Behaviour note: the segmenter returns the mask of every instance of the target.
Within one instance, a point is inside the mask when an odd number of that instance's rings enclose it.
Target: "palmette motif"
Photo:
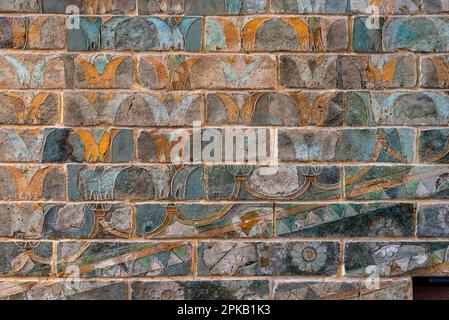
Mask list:
[[[0,299],[134,299],[138,300],[277,299],[413,299],[411,277],[448,276],[449,193],[449,1],[443,0],[30,0],[0,1]],[[265,148],[275,161],[238,161],[238,156],[256,146],[263,153],[262,137],[270,138]],[[235,144],[229,147],[226,133],[236,133]],[[224,157],[230,149],[237,154],[234,162]],[[375,275],[377,287],[366,283]]]

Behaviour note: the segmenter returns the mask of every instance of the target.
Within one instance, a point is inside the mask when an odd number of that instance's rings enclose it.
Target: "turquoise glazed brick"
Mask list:
[[[281,165],[275,168],[273,171],[266,167],[238,166],[215,166],[207,167],[207,195],[209,200],[250,200],[254,199],[265,200],[271,199],[294,200],[315,200],[334,199],[339,197],[340,193],[340,171],[338,167],[319,167],[288,165]]]
[[[426,163],[448,163],[449,159],[448,160],[449,146],[448,147],[449,139],[449,129],[442,129],[440,130],[424,130],[420,131],[419,140],[419,158],[421,162]]]
[[[449,211],[449,205],[442,203],[438,203],[434,204],[420,204],[418,209],[417,232],[418,237],[447,237],[449,233],[449,229],[447,215]]]
[[[349,10],[349,0],[343,0],[339,1],[327,0],[310,1],[304,0],[273,0],[271,3],[272,13],[312,13],[335,14],[346,14]]]
[[[101,42],[100,44],[100,39],[102,20],[100,17],[89,18],[87,17],[81,17],[79,23],[79,29],[67,29],[67,41],[68,51],[96,51],[100,50]]]
[[[414,131],[409,129],[390,129],[370,129],[335,130],[325,129],[320,130],[296,129],[281,129],[279,132],[279,158],[284,161],[338,161],[355,162],[359,161],[370,162],[411,162],[414,158],[414,145],[416,140]]]
[[[380,203],[358,204],[354,203],[342,204],[337,203],[328,205],[312,204],[282,204],[278,203],[276,206],[276,233],[278,236],[285,237],[305,238],[310,237],[374,237],[406,237],[413,236],[414,206],[411,204],[394,204]]]
[[[369,20],[374,18],[367,16],[362,17],[357,17],[353,18],[353,41],[352,45],[354,51],[359,52],[382,52],[382,29],[384,22],[384,18],[380,18],[376,21]]]
[[[379,280],[378,286],[371,286],[362,280],[352,279],[319,281],[305,280],[301,281],[289,280],[284,280],[276,281],[274,289],[274,299],[277,300],[370,300],[413,300],[412,287],[412,281],[406,278],[395,280]]]
[[[174,300],[265,300],[269,298],[269,282],[264,280],[257,280],[243,281],[239,280],[207,281],[138,281],[132,282],[132,300],[165,300],[169,299]]]
[[[51,268],[53,251],[53,244],[50,242],[36,242],[32,243],[15,241],[16,242],[2,242],[0,245],[0,276],[5,277],[13,277],[17,276],[28,277],[41,277],[50,276],[51,272]]]
[[[57,253],[60,261],[57,266],[58,274],[62,277],[71,277],[70,269],[74,266],[80,268],[80,278],[99,277],[106,277],[110,278],[119,277],[127,277],[138,276],[142,277],[171,276],[179,276],[191,274],[191,260],[192,256],[190,244],[184,242],[162,243],[153,242],[137,243],[99,242],[65,242],[58,244]],[[63,261],[72,261],[70,264]],[[114,261],[114,263],[106,263],[109,261]]]
[[[128,129],[115,129],[110,130],[96,129],[80,129],[75,131],[66,129],[46,129],[45,134],[45,140],[43,150],[43,162],[48,163],[75,162],[114,162],[116,163],[133,161],[134,145],[133,131]]]
[[[17,280],[13,281],[4,281],[0,282],[0,286],[4,288],[5,293],[2,292],[2,300],[42,300],[43,291],[47,300],[127,300],[127,292],[126,283],[123,281],[82,281],[77,282],[77,290],[73,290],[64,280],[60,281],[24,281]]]
[[[447,199],[449,196],[449,186],[447,180],[449,167],[423,166],[379,166],[349,167],[345,167],[346,196],[351,199],[363,199],[367,200],[390,199]]]
[[[447,262],[446,252],[448,247],[448,242],[372,242],[368,243],[358,242],[350,242],[345,244],[345,274],[349,276],[367,276],[375,269],[377,274],[382,277],[392,277],[408,275],[423,276],[444,276],[444,266]]]
[[[203,181],[203,167],[195,165],[188,165],[176,168],[172,166],[100,166],[68,165],[68,195],[71,200],[80,201],[95,201],[99,198],[104,201],[107,200],[165,200],[169,199],[176,200],[200,200],[204,198]]]
[[[383,50],[390,51],[402,49],[419,52],[443,52],[449,50],[449,21],[447,17],[423,17],[403,18],[396,17],[386,21],[383,30]]]
[[[271,237],[273,229],[273,206],[270,204],[249,204],[182,204],[167,206],[156,204],[137,205],[135,208],[135,234],[140,237],[149,238],[168,238],[172,237],[181,238],[207,238],[211,237],[228,238],[250,238]]]

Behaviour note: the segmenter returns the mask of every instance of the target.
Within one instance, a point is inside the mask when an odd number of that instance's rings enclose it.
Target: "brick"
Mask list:
[[[223,300],[268,300],[269,294],[269,282],[264,280],[250,280],[246,281],[242,280],[201,281],[133,281],[131,286],[132,288],[132,299],[135,300]]]
[[[201,242],[198,247],[198,275],[204,276],[209,275],[222,275],[243,276],[266,275],[284,276],[303,275],[334,275],[337,269],[339,250],[339,244],[336,242],[287,242],[283,243],[267,242],[240,242],[236,243],[228,242]]]
[[[305,280],[303,281],[276,281],[274,288],[274,299],[277,300],[412,300],[413,296],[412,283],[410,279],[379,280],[379,288],[372,288],[367,285],[366,281],[344,279],[342,280],[316,281]]]
[[[446,17],[395,17],[386,21],[383,30],[383,49],[387,51],[393,51],[402,49],[417,52],[443,52],[449,50],[449,19]]]
[[[449,163],[448,155],[449,151],[449,145],[448,147],[449,137],[449,130],[445,129],[441,129],[439,130],[421,130],[419,133],[419,161],[425,163]]]
[[[434,88],[449,89],[449,55],[440,55],[424,56],[420,57],[420,87],[425,88]]]
[[[351,203],[343,204],[335,203],[327,205],[323,204],[288,204],[276,203],[276,235],[283,237],[305,238],[310,237],[400,237],[414,236],[414,205],[405,203],[399,204],[377,203],[361,204]]]
[[[135,0],[100,0],[96,1],[88,0],[42,0],[42,13],[66,13],[67,7],[71,6],[75,6],[79,8],[79,13],[84,14],[127,14],[135,12]]]
[[[0,89],[63,89],[65,86],[65,71],[64,73],[65,64],[64,57],[58,55],[26,54],[8,54],[0,56]]]
[[[64,92],[64,125],[75,126],[83,125],[88,126],[103,125],[126,126],[152,127],[161,126],[187,126],[191,127],[193,122],[201,120],[201,115],[202,101],[199,94],[179,93],[174,92],[165,94],[151,93],[106,93],[95,91],[88,92]]]
[[[0,17],[0,24],[1,28],[0,35],[0,48],[27,49],[64,49],[66,45],[65,28],[65,18],[53,16],[48,17],[42,16],[38,17]]]
[[[58,263],[57,268],[59,277],[70,277],[72,268],[75,267],[79,268],[81,278],[97,277],[106,277],[110,278],[119,277],[129,277],[136,276],[145,277],[168,276],[179,276],[191,274],[191,261],[192,257],[191,246],[185,242],[140,242],[127,243],[113,242],[66,242],[57,244]]]
[[[2,3],[0,3],[0,12],[5,13],[39,13],[40,11],[40,1],[38,0],[13,0],[9,1],[2,1]]]
[[[65,174],[62,168],[51,166],[22,165],[20,166],[0,166],[0,180],[2,183],[3,188],[0,189],[0,200],[65,200],[65,192],[66,188],[65,183]]]
[[[382,52],[382,29],[384,22],[384,18],[379,18],[379,20],[372,21],[373,18],[369,16],[363,16],[361,17],[354,17],[352,22],[353,28],[353,34],[352,43],[353,51],[358,52]]]
[[[61,98],[59,93],[55,92],[38,91],[36,92],[14,91],[5,91],[0,93],[0,124],[9,125],[56,125],[59,120],[59,114],[61,107]]]
[[[311,129],[281,129],[279,132],[279,159],[282,161],[316,161],[320,162],[333,161],[343,161],[347,162],[354,161],[377,162],[411,162],[414,158],[414,144],[416,139],[414,131],[409,129],[391,129],[334,130],[332,129],[309,130]]]
[[[345,244],[345,273],[349,276],[365,276],[371,274],[374,267],[378,275],[382,277],[410,275],[419,276],[443,276],[446,272],[446,254],[448,242],[372,242],[368,243],[360,242],[351,242]]]
[[[267,5],[267,0],[233,0],[229,1],[219,0],[184,0],[184,10],[185,14],[198,15],[226,15],[249,14],[262,13],[266,11]]]
[[[343,89],[355,89],[400,88],[411,88],[415,87],[417,81],[416,58],[414,54],[394,54],[390,55],[354,56],[353,55],[329,56],[315,56],[311,55],[299,56],[281,56],[280,61],[280,80],[282,85],[286,88]]]
[[[67,47],[68,51],[96,51],[100,50],[101,46],[100,37],[101,31],[102,19],[98,17],[79,17],[79,28],[68,28],[67,33]],[[67,21],[68,25],[75,22],[70,20],[70,16]]]
[[[126,204],[111,204],[103,203],[75,204],[61,204],[55,203],[43,205],[45,221],[39,235],[43,238],[48,239],[112,239],[131,238],[131,215],[132,208]]]
[[[284,93],[272,92],[238,93],[223,93],[208,93],[206,99],[206,119],[207,125],[224,125],[283,126],[338,126],[343,124],[343,98],[342,94],[330,92],[302,92]]]
[[[159,89],[170,88],[176,90],[213,89],[268,89],[276,87],[276,78],[272,76],[276,71],[276,62],[274,58],[269,56],[195,56],[175,55],[164,59],[156,58],[151,56],[141,57],[138,70],[138,75],[141,85],[150,89]],[[208,73],[208,77],[203,76]]]
[[[16,205],[12,204],[2,204],[0,207],[0,237],[5,238],[25,238],[29,239],[34,238],[39,238],[41,234],[44,221],[44,210],[42,205],[26,204],[20,204]]]
[[[319,18],[315,17],[307,18],[295,18],[291,17],[281,18],[269,18],[265,16],[251,18],[231,17],[233,18],[207,18],[206,23],[206,49],[209,51],[241,51],[240,43],[242,43],[242,49],[247,52],[309,51],[342,51],[348,48],[347,20],[340,18]]]
[[[77,281],[75,286],[70,285],[65,281],[52,280],[44,281],[0,281],[0,299],[3,300],[88,300],[123,300],[127,299],[126,288],[125,282],[111,281]]]
[[[135,233],[137,237],[152,238],[206,238],[210,237],[221,238],[232,238],[271,237],[273,228],[272,224],[273,208],[271,204],[209,204],[179,204],[168,207],[157,204],[153,204],[137,205],[135,209]]]
[[[0,129],[0,140],[4,142],[0,146],[0,162],[36,162],[40,161],[41,157],[40,153],[43,145],[43,131],[39,129],[8,129]]]
[[[207,189],[208,199],[213,200],[239,200],[262,199],[297,200],[303,200],[334,199],[339,197],[340,189],[340,173],[338,167],[320,167],[285,165],[280,165],[274,168],[245,166],[232,165],[226,166],[218,166],[207,167]]]
[[[378,92],[374,93],[362,92],[351,92],[346,94],[346,118],[347,124],[352,126],[381,125],[404,126],[447,125],[449,122],[448,114],[449,106],[449,99],[446,93],[434,91],[403,91],[399,92]]]
[[[67,169],[68,173],[68,195],[71,200],[78,201],[95,201],[99,198],[104,201],[111,200],[151,200],[155,199],[160,200],[168,199],[179,200],[198,200],[203,199],[204,195],[203,184],[203,170],[202,166],[187,165],[176,169],[172,166],[108,166],[99,166],[69,165]]]
[[[417,223],[417,237],[447,237],[449,233],[449,227],[447,217],[449,211],[449,207],[447,204],[439,203],[433,204],[420,204],[418,208]]]
[[[420,4],[420,0],[398,0],[382,2],[376,2],[369,0],[350,0],[351,13],[362,14],[367,14],[367,13],[375,15],[375,14],[388,16],[395,15],[412,15],[419,14]],[[378,12],[374,12],[370,7],[376,8]]]
[[[449,11],[449,3],[443,0],[423,0],[423,11],[426,13],[433,14],[444,13],[448,13]]]
[[[43,148],[42,161],[46,163],[85,162],[111,162],[115,163],[128,162],[132,162],[134,153],[134,140],[133,131],[128,129],[112,129],[108,130],[100,129],[85,129],[81,128],[75,129],[69,129],[47,128],[45,131],[45,140]]]
[[[332,0],[320,0],[312,2],[311,1],[303,0],[291,1],[293,0],[272,0],[271,5],[271,13],[312,13],[335,14],[343,14],[348,12],[349,6],[349,0],[334,1]]]
[[[417,166],[395,166],[389,167],[385,166],[353,167],[345,167],[346,197],[350,199],[443,199],[447,199],[449,190],[447,180],[449,168],[445,167],[427,166],[423,167]]]
[[[135,75],[135,61],[131,56],[121,55],[109,55],[100,54],[96,55],[79,55],[73,58],[73,82],[74,88],[83,89],[125,89],[134,87]],[[70,75],[70,70],[65,71]]]
[[[51,262],[53,246],[51,242],[34,242],[17,241],[13,242],[0,242],[0,275],[3,277],[11,277],[15,276],[30,277],[49,276],[51,272]]]
[[[109,50],[156,51],[175,50],[196,51],[200,51],[202,46],[202,19],[199,17],[184,17],[178,21],[171,19],[166,20],[156,17],[113,17],[104,23],[101,31],[102,37],[102,50]]]

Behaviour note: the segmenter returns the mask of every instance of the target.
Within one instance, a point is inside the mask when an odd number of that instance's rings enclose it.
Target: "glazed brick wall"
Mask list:
[[[447,276],[449,265],[449,0],[1,0],[0,11],[0,299],[412,299],[411,276]],[[172,135],[180,128],[191,129],[193,121],[200,121],[203,128],[252,127],[278,129],[280,165],[276,174],[264,177],[261,166],[206,164],[176,165],[167,161],[167,151],[177,144]],[[369,6],[377,7],[383,18],[369,28]],[[79,28],[73,28],[74,18],[65,12],[69,5],[80,9]],[[376,287],[368,285],[372,275],[381,277]]]

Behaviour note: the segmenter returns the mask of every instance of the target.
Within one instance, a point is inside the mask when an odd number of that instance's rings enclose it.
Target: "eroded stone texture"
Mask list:
[[[386,237],[404,237],[413,236],[414,228],[414,214],[415,210],[413,204],[384,204],[380,203],[364,204],[354,204],[356,203],[323,205],[315,204],[282,204],[278,203],[276,206],[276,235],[284,237]]]
[[[189,275],[191,272],[191,266],[192,250],[189,244],[181,242],[153,242],[137,243],[101,242],[66,242],[58,244],[58,274],[62,277],[71,277],[71,269],[75,266],[80,269],[80,277],[127,277],[138,276],[142,277],[173,276]],[[68,263],[64,261],[72,261]]]
[[[66,180],[63,168],[52,166],[46,166],[29,165],[25,166],[0,166],[0,182],[2,186],[0,189],[0,199],[3,200],[65,200]]]
[[[329,129],[314,130],[304,129],[283,129],[279,131],[279,160],[284,161],[343,161],[347,162],[354,161],[377,162],[411,162],[414,157],[414,146],[416,138],[414,132],[409,129],[392,129],[333,130]]]
[[[320,167],[285,165],[280,165],[273,168],[268,167],[236,166],[218,166],[212,166],[207,168],[207,195],[209,200],[248,200],[252,199],[307,200],[332,199],[338,198],[340,194],[340,170],[336,167]]]
[[[272,222],[273,212],[273,208],[271,204],[250,204],[180,204],[169,206],[165,206],[157,204],[137,205],[135,209],[135,234],[140,237],[151,238],[188,238],[192,237],[199,238],[224,238],[271,237],[273,228]]]
[[[38,92],[10,91],[2,91],[0,94],[0,123],[6,125],[56,125],[59,120],[59,114],[61,107],[61,103],[60,94],[56,92],[50,92],[46,91]]]
[[[279,300],[413,300],[411,279],[396,279],[394,280],[380,280],[379,288],[369,288],[365,281],[351,280],[307,281],[277,281],[274,288],[274,299]]]
[[[193,122],[201,120],[201,109],[202,101],[199,94],[173,93],[160,94],[154,93],[115,93],[108,94],[101,92],[70,92],[64,94],[64,124],[71,126],[87,126],[102,125],[152,127],[155,126],[187,126],[191,127]]]
[[[263,275],[291,276],[294,275],[335,275],[337,268],[339,250],[339,244],[336,242],[309,242],[305,243],[299,242],[273,243],[275,242],[240,242],[236,243],[228,242],[201,242],[198,248],[198,275],[227,275],[240,276]]]
[[[228,281],[225,280],[221,281],[137,281],[132,283],[132,299],[135,300],[266,300],[269,296],[269,285],[268,281],[261,280],[243,281]]]
[[[346,251],[344,263],[345,267],[345,272],[347,276],[367,276],[374,267],[378,272],[377,274],[382,277],[407,275],[420,276],[443,276],[447,275],[447,258],[448,242],[377,242],[373,243],[355,242],[346,243],[345,250]]]
[[[346,196],[351,199],[447,199],[449,196],[449,186],[448,182],[449,174],[449,167],[441,167],[427,166],[423,167],[415,166],[398,166],[380,167],[376,166],[352,167],[345,167],[346,191]]]
[[[4,281],[0,282],[0,300],[126,300],[127,298],[125,282],[105,281],[77,281],[75,285],[70,285],[65,281],[52,280],[48,281]]]

